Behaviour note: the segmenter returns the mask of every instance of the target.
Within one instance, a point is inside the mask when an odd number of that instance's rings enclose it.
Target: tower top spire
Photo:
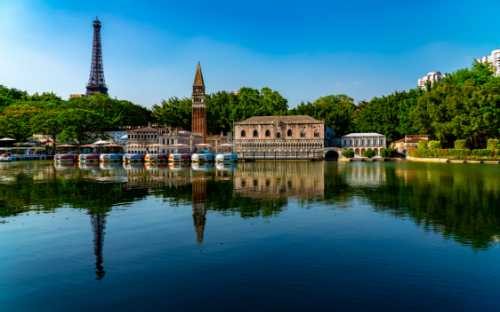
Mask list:
[[[198,62],[198,64],[195,77],[193,86],[200,86],[204,87],[205,86],[204,83],[203,76],[202,74],[200,62]]]

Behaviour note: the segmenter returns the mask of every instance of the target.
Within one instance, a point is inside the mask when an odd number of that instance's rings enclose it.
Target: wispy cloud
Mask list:
[[[337,82],[336,84],[335,82],[335,86],[341,86],[345,84],[341,82]]]

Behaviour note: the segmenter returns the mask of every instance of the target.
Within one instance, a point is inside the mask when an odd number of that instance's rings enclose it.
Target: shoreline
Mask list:
[[[500,164],[500,159],[461,159],[439,158],[420,158],[408,156],[406,156],[406,160],[418,162],[424,162],[445,163],[475,163],[475,164],[479,163]]]

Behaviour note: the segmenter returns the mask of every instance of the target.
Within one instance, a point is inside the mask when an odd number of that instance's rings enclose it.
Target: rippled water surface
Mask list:
[[[0,164],[0,311],[367,311],[500,311],[500,166],[485,164],[434,164],[403,162],[388,163],[298,162],[264,162],[222,166],[74,165],[55,165],[50,162]]]

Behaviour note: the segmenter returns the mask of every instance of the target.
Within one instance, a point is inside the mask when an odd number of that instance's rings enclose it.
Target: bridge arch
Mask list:
[[[342,150],[341,148],[336,148],[333,147],[329,148],[325,148],[323,151],[323,157],[326,158],[333,159],[331,158],[336,159],[340,158],[340,157]]]

